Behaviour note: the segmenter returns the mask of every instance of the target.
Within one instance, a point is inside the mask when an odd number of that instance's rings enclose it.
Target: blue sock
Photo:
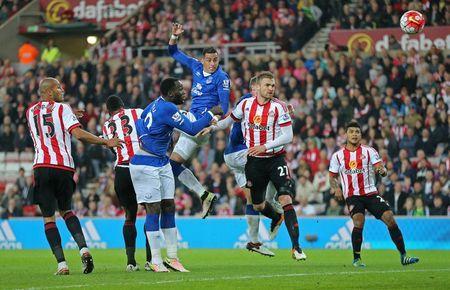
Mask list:
[[[174,228],[175,226],[175,213],[162,213],[160,219],[160,225],[161,229],[170,228]]]
[[[182,172],[187,168],[182,164],[173,160],[170,160],[170,162],[174,176],[178,177],[180,174]]]
[[[259,215],[259,212],[255,210],[254,209],[252,204],[247,204],[246,207],[245,214],[248,215]]]
[[[159,214],[147,214],[146,217],[144,227],[146,232],[153,231],[159,231]]]

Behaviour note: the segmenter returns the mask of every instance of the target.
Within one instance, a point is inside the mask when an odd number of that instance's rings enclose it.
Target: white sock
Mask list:
[[[146,233],[149,243],[152,255],[151,263],[154,264],[162,264],[161,250],[160,239],[160,232],[158,231],[146,231]]]
[[[67,261],[61,261],[63,262],[59,262],[58,265],[58,270],[65,268],[68,268],[68,266],[66,262]]]
[[[174,226],[174,228],[163,228],[161,229],[164,235],[166,245],[167,253],[167,257],[171,259],[178,259],[177,252],[177,242],[178,244],[177,235],[177,230]]]
[[[258,235],[259,230],[259,226],[260,216],[258,215],[246,215],[248,226],[248,233],[250,241],[251,242],[255,243],[259,242]]]
[[[186,169],[181,172],[178,177],[179,180],[192,191],[194,192],[200,197],[202,196],[205,190],[203,186],[202,186],[194,175],[190,170],[186,168]]]
[[[80,252],[80,256],[81,256],[85,253],[89,253],[89,249],[86,247],[82,247],[84,248],[80,249],[79,254]]]

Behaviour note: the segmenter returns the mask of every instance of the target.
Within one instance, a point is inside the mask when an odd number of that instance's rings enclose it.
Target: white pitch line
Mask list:
[[[362,269],[358,271],[323,272],[303,273],[279,274],[256,275],[238,276],[234,276],[211,278],[203,278],[181,279],[174,280],[152,281],[133,281],[134,285],[154,285],[169,284],[193,282],[203,282],[227,280],[236,280],[259,279],[271,278],[288,277],[317,276],[344,275],[379,274],[401,273],[420,272],[450,272],[450,268],[443,268],[439,269],[422,269],[400,270],[384,270],[366,271]],[[76,288],[87,288],[91,285],[81,284],[76,285],[65,285],[42,287],[20,288],[15,290],[30,290],[53,289]],[[125,283],[103,283],[92,285],[93,286],[112,286],[129,285],[129,282]]]

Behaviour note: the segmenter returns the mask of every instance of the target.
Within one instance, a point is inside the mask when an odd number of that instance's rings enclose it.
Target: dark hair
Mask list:
[[[355,120],[353,120],[348,123],[347,124],[345,128],[345,132],[346,131],[350,128],[359,128],[361,131],[361,127],[360,124]]]
[[[263,71],[257,75],[258,79],[257,77],[257,82],[260,83],[263,79],[267,78],[271,79],[275,79],[275,78],[272,72],[268,71]]]
[[[172,77],[168,77],[161,82],[160,89],[162,96],[169,96],[171,92],[175,87],[176,83],[180,80],[179,79]]]
[[[203,49],[202,54],[204,57],[206,54],[217,53],[218,55],[218,52],[216,48],[212,47],[207,47]]]
[[[116,111],[124,107],[124,104],[121,98],[116,95],[112,95],[110,96],[109,96],[106,102],[106,106],[108,111],[111,113]]]

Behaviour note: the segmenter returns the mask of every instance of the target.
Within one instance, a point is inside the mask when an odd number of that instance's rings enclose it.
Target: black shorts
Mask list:
[[[137,208],[137,204],[136,195],[133,185],[129,169],[128,167],[115,166],[115,173],[114,188],[119,201],[120,205],[126,209],[129,209],[133,207]]]
[[[265,199],[266,189],[269,181],[272,181],[278,193],[281,186],[285,186],[290,179],[290,174],[283,155],[265,158],[257,158],[248,156],[246,165],[245,166],[245,173],[247,181],[247,186],[250,190],[253,204],[259,204],[263,203]]]
[[[365,210],[369,211],[372,215],[378,219],[380,219],[384,212],[392,209],[389,205],[380,195],[376,194],[361,196],[351,196],[346,199],[346,203],[349,209],[350,215],[352,216],[357,213],[361,213],[365,216]]]
[[[34,168],[34,185],[32,190],[28,197],[33,204],[38,204],[44,217],[50,217],[54,215],[56,210],[64,211],[71,210],[72,196],[75,190],[76,186],[75,182],[73,178],[74,173],[70,171],[61,169],[45,167]]]

